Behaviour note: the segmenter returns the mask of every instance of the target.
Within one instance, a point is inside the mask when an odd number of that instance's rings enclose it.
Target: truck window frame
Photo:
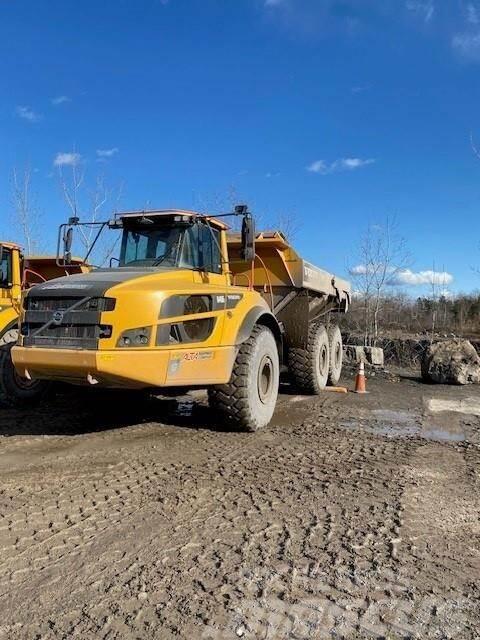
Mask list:
[[[5,275],[0,281],[0,289],[10,289],[12,286],[12,250],[3,246],[2,259],[0,265],[0,275]],[[4,271],[5,266],[6,270]]]
[[[175,268],[204,271],[208,273],[222,274],[223,268],[221,250],[221,231],[204,222],[196,221],[189,225],[179,225],[181,232],[176,242],[178,242],[175,261]],[[139,238],[138,244],[144,243],[143,252],[151,255],[155,237],[149,238],[148,226],[144,232],[133,227],[124,226],[119,259],[119,267],[136,267],[137,260],[125,260],[129,255],[132,244],[130,239],[137,233],[144,238]],[[145,264],[137,266],[154,267],[158,265]],[[165,262],[157,266],[172,266]],[[153,256],[144,260],[154,260]],[[176,225],[165,225],[172,228]],[[154,226],[149,230],[154,231]]]

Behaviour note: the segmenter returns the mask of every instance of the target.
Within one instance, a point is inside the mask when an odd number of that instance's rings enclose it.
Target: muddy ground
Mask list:
[[[296,396],[285,385],[272,426],[257,434],[236,434],[222,429],[201,399],[139,401],[129,396],[95,397],[85,393],[66,393],[31,412],[8,410],[0,411],[0,638],[174,638],[223,640],[238,637],[269,640],[327,638],[480,638],[480,502],[479,497],[480,389],[428,386],[402,375],[397,381],[371,379],[368,396],[325,394],[317,398]]]

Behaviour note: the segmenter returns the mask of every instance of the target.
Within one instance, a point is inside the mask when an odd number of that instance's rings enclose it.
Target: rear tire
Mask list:
[[[267,425],[270,421],[274,412],[278,394],[280,369],[278,352],[276,342],[272,332],[267,327],[256,325],[248,340],[241,345],[234,364],[231,378],[228,384],[216,386],[208,391],[209,402],[212,409],[216,411],[238,430],[253,432]]]
[[[326,387],[329,370],[329,344],[328,335],[324,325],[318,324],[311,324],[309,331],[308,342],[306,348],[290,348],[288,356],[288,361],[290,373],[295,387],[301,394],[318,394]]]
[[[51,385],[48,381],[38,380],[29,380],[18,375],[15,370],[11,356],[11,350],[18,338],[18,331],[16,328],[8,331],[0,338],[0,405],[9,406],[20,406],[25,405],[30,406],[39,402],[46,394]]]
[[[332,386],[336,386],[340,379],[342,370],[343,356],[343,343],[340,328],[334,324],[328,328],[329,350],[330,351],[329,358],[329,365],[328,384]]]

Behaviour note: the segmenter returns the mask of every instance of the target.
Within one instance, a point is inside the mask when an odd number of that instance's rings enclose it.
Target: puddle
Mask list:
[[[456,432],[450,431],[446,429],[432,426],[426,426],[420,433],[421,437],[431,440],[453,442],[460,442],[465,440],[465,434],[462,432]]]
[[[467,398],[455,401],[454,400],[436,399],[425,399],[425,405],[428,411],[433,413],[446,412],[452,412],[470,415],[480,416],[480,399],[474,398]]]
[[[341,424],[342,427],[349,429],[392,438],[410,437],[414,436],[436,441],[457,442],[461,441],[465,439],[464,433],[456,431],[438,424],[423,424],[421,417],[417,414],[406,411],[382,410],[373,410],[371,419],[362,419],[346,421]]]

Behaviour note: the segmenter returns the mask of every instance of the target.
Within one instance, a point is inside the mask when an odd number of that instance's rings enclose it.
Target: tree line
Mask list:
[[[374,345],[376,341],[384,337],[397,337],[416,336],[430,338],[447,337],[480,338],[480,292],[450,296],[422,296],[414,298],[403,293],[390,292],[380,297],[378,307],[376,331],[365,324],[368,313],[365,308],[371,303],[359,294],[353,297],[349,313],[342,318],[342,328],[346,333],[355,334],[363,337],[367,344]]]

